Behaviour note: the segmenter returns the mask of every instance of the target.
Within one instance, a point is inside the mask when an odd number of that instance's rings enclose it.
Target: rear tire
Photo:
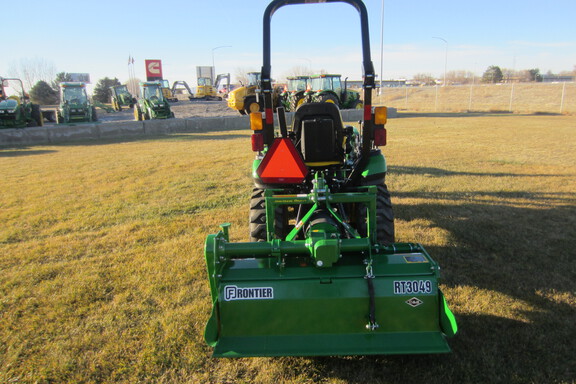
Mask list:
[[[360,100],[356,100],[351,104],[350,109],[363,109],[364,106],[362,101]]]
[[[253,112],[260,112],[263,110],[260,104],[257,102],[255,97],[250,97],[245,99],[245,108],[244,110],[246,114],[249,114]]]
[[[290,108],[290,112],[292,112],[296,111],[297,108],[305,102],[305,97],[302,95],[298,95],[300,96],[295,96],[292,98],[291,99]]]
[[[42,126],[44,125],[44,121],[42,113],[39,105],[35,104],[32,104],[31,111],[31,116],[34,121],[35,121],[37,126]]]
[[[136,104],[134,107],[134,113],[135,121],[143,121],[142,114],[139,107]]]
[[[389,192],[385,183],[377,184],[376,213],[376,223],[377,241],[383,245],[392,245],[395,241],[394,216]],[[367,236],[367,224],[365,220],[367,211],[367,207],[364,205],[360,205],[358,212],[359,221],[358,226],[358,230],[361,236]]]
[[[254,188],[251,196],[249,218],[250,242],[267,241],[266,224],[266,213],[264,191],[264,189]],[[275,233],[278,238],[284,239],[286,226],[284,220],[285,220],[284,207],[281,206],[276,208],[275,215]]]

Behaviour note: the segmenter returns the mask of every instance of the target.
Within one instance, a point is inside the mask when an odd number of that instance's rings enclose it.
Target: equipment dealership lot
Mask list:
[[[574,363],[575,270],[576,224],[576,116],[489,114],[401,114],[388,122],[388,146],[383,148],[390,167],[387,179],[395,209],[397,241],[421,241],[443,267],[443,290],[459,322],[459,335],[451,341],[452,355],[330,358],[271,358],[212,360],[201,336],[210,306],[203,256],[204,239],[222,222],[232,222],[231,241],[247,241],[247,207],[251,191],[249,165],[252,159],[249,127],[145,137],[109,138],[51,145],[8,146],[0,149],[0,169],[2,176],[0,247],[0,382],[219,382],[376,383],[421,382],[441,383],[532,382],[571,383],[576,375]]]

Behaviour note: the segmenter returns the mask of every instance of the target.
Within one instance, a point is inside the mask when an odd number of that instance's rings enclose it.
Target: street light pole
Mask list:
[[[231,46],[219,46],[212,49],[212,66],[215,73],[215,68],[214,55],[214,51],[221,48],[233,47]]]
[[[446,82],[447,64],[448,44],[448,43],[444,38],[438,37],[433,37],[433,38],[441,40],[446,44],[445,53],[445,58],[444,73],[444,77],[443,86],[446,86]]]
[[[381,13],[381,42],[380,63],[380,86],[377,94],[381,95],[382,93],[383,73],[383,48],[384,28],[384,0],[382,0]]]

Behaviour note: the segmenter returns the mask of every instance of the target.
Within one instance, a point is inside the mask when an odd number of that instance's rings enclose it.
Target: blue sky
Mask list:
[[[128,77],[128,56],[134,57],[137,78],[145,79],[144,59],[162,59],[164,78],[172,81],[182,79],[195,86],[195,66],[216,64],[216,73],[229,72],[233,75],[240,70],[260,70],[262,59],[262,15],[268,0],[222,0],[112,1],[108,0],[75,2],[59,0],[43,1],[33,0],[25,3],[25,9],[2,19],[3,52],[0,57],[0,76],[10,76],[10,69],[18,66],[21,59],[41,59],[53,65],[57,71],[90,73],[92,82],[104,77],[116,77],[124,83]],[[477,1],[455,0],[384,0],[383,79],[408,78],[418,73],[429,73],[441,79],[447,51],[447,70],[468,70],[480,75],[490,64],[512,69],[539,68],[542,73],[572,70],[576,64],[576,28],[574,24],[576,1],[494,0]],[[359,23],[355,9],[346,4],[312,4],[283,7],[272,18],[272,63],[273,77],[280,79],[290,73],[294,67],[307,67],[315,71],[324,70],[357,79],[362,76]],[[365,0],[369,13],[372,58],[377,74],[380,74],[382,0]],[[14,34],[14,39],[8,40],[8,34]]]

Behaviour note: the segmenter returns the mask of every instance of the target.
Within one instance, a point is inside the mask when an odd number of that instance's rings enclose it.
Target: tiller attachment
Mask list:
[[[398,243],[385,247],[373,241],[374,236],[361,237],[349,226],[344,236],[339,228],[344,222],[335,208],[339,203],[363,202],[373,209],[367,209],[368,230],[373,233],[375,227],[374,206],[376,199],[375,187],[367,187],[365,192],[332,194],[321,184],[308,195],[274,195],[268,190],[266,194],[267,223],[274,223],[274,211],[281,205],[300,205],[311,207],[284,240],[272,238],[263,242],[229,243],[229,224],[222,225],[220,233],[207,237],[205,250],[213,307],[205,332],[205,339],[214,349],[214,357],[278,356],[439,353],[451,351],[445,338],[454,335],[457,329],[456,322],[438,286],[439,266],[419,244]],[[268,230],[273,233],[273,224],[267,224]]]

